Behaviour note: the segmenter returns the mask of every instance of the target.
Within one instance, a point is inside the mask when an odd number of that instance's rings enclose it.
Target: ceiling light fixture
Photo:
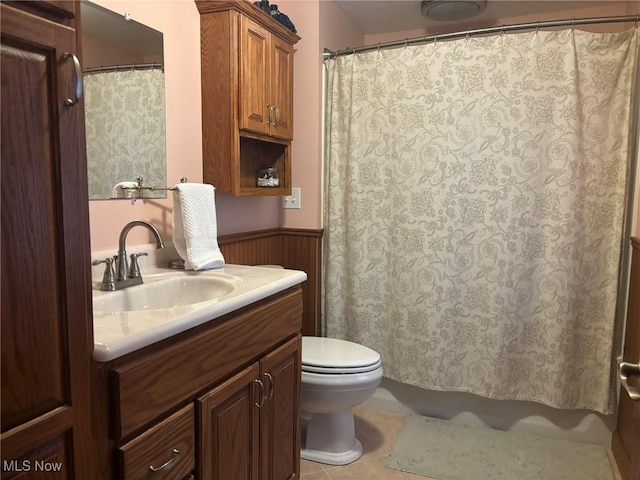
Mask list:
[[[421,14],[426,18],[438,21],[455,21],[470,18],[479,14],[487,7],[487,0],[423,0],[421,3]]]

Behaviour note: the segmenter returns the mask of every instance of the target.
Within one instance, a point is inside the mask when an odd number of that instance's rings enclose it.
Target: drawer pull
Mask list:
[[[274,127],[276,127],[279,125],[280,121],[280,112],[278,107],[276,106],[274,106],[275,112],[275,117],[276,121],[273,124]]]
[[[180,454],[180,451],[174,448],[173,450],[172,448],[172,458],[171,458],[162,465],[159,467],[155,467],[151,466],[149,467],[149,471],[153,472],[157,472],[162,470],[166,468],[167,469],[171,467],[178,459]]]
[[[267,372],[267,373],[262,374],[269,380],[269,393],[267,399],[266,397],[266,401],[270,401],[272,398],[274,389],[273,378],[271,374]]]
[[[80,100],[82,96],[83,91],[82,78],[82,70],[77,56],[69,52],[65,52],[62,56],[62,60],[67,61],[70,59],[73,61],[74,67],[74,98],[68,98],[63,102],[67,106],[73,106],[77,104]]]
[[[254,385],[258,385],[260,390],[259,396],[260,400],[260,403],[256,402],[254,402],[254,404],[257,408],[261,408],[264,404],[266,397],[264,394],[264,385],[262,381],[258,379],[254,379]]]

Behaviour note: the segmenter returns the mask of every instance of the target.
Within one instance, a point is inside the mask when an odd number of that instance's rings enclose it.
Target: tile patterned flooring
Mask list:
[[[385,459],[391,451],[396,439],[402,428],[404,420],[404,415],[396,413],[372,409],[361,406],[356,406],[354,412],[356,435],[363,445],[364,454],[355,462],[345,466],[338,466],[326,465],[301,459],[301,480],[436,480],[431,478],[390,469],[385,466]],[[621,480],[621,476],[614,466],[614,476],[615,480]],[[616,465],[613,458],[612,465]]]
[[[355,462],[345,466],[336,466],[326,465],[305,460],[301,460],[301,480],[429,480],[428,477],[406,473],[385,467],[385,459],[393,447],[395,441],[403,426],[404,416],[400,414],[372,409],[359,406],[354,409],[356,435],[363,445],[364,454]]]

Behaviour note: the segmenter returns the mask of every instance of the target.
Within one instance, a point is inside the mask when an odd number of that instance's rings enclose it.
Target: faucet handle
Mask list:
[[[103,275],[103,279],[101,287],[102,290],[115,290],[115,282],[116,278],[115,271],[113,264],[115,259],[109,257],[103,260],[96,260],[92,262],[93,267],[105,263],[105,270]]]
[[[144,252],[140,253],[131,253],[130,257],[129,278],[134,278],[141,277],[141,275],[138,263],[137,258],[141,256],[148,256],[148,253]]]

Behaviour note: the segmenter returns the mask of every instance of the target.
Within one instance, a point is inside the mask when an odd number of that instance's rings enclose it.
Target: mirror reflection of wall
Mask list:
[[[83,1],[81,7],[82,38],[85,103],[85,118],[89,191],[89,199],[132,198],[166,198],[166,191],[143,190],[139,191],[123,188],[136,186],[137,177],[143,177],[143,186],[163,188],[167,186],[166,170],[165,102],[163,47],[163,37],[162,33],[128,18],[87,1]]]

